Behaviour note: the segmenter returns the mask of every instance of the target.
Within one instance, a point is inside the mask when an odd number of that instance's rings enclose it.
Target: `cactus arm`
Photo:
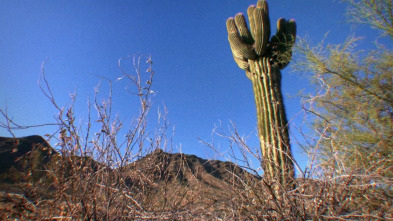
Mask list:
[[[235,61],[239,67],[240,68],[244,70],[248,70],[249,69],[249,65],[247,61],[248,60],[241,59],[234,56],[236,55],[233,55],[233,57]]]
[[[254,50],[252,49],[252,45],[249,45],[243,42],[237,30],[235,22],[233,18],[231,18],[227,20],[228,39],[230,43],[231,48],[234,55],[236,57],[240,59],[254,59],[256,58],[256,54]]]
[[[243,42],[244,42],[247,44],[252,45],[254,42],[253,37],[252,39],[251,33],[247,27],[246,21],[244,16],[242,13],[238,13],[235,17],[235,21],[236,27],[237,27],[241,37],[242,37]]]
[[[262,8],[258,8],[258,7],[254,9],[253,14],[255,25],[255,50],[258,55],[263,55],[265,52],[267,45],[269,36],[267,36],[267,29],[268,25],[267,24],[265,10]]]
[[[281,17],[277,22],[277,31],[275,35],[271,39],[271,52],[277,66],[279,66],[281,70],[286,67],[291,59],[292,55],[292,48],[295,42],[296,38],[296,24],[294,20],[287,21]]]
[[[253,37],[254,40],[255,38],[255,32],[256,34],[255,28],[255,24],[254,15],[253,11],[255,10],[255,5],[250,5],[247,11],[247,16],[248,14],[250,28],[252,37]]]
[[[269,11],[267,1],[263,0],[264,1],[258,1],[257,3],[257,7],[262,8],[264,11],[265,18],[264,18],[266,21],[267,26],[266,28],[266,32],[267,38],[271,37],[270,36],[270,24]],[[270,39],[268,39],[266,39],[268,40]]]

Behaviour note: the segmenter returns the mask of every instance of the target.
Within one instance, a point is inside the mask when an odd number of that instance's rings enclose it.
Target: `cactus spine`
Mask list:
[[[228,38],[234,59],[240,68],[246,71],[246,75],[252,82],[257,112],[258,131],[263,162],[262,163],[266,178],[278,181],[283,186],[287,188],[294,188],[294,168],[290,146],[288,127],[283,100],[281,93],[281,75],[280,70],[287,66],[292,56],[292,48],[294,44],[296,35],[296,25],[294,20],[288,21],[282,18],[277,21],[277,33],[270,38],[270,22],[267,2],[264,0],[259,0],[256,5],[252,5],[248,8],[247,12],[249,20],[250,29],[248,29],[245,19],[242,13],[238,13],[234,18],[229,18],[227,21]]]

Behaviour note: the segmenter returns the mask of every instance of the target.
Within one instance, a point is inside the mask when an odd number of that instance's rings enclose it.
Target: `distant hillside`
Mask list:
[[[229,183],[233,180],[234,176],[244,176],[247,172],[231,162],[225,162],[217,160],[208,160],[200,158],[194,155],[190,155],[178,153],[169,153],[163,152],[160,148],[138,160],[126,166],[126,170],[130,170],[129,175],[135,175],[135,171],[139,171],[143,173],[149,172],[153,172],[154,176],[154,181],[167,180],[176,181],[183,184],[190,184],[197,180],[205,180],[204,182],[212,186],[216,185],[211,180]],[[25,181],[22,179],[13,179],[10,173],[25,173],[28,171],[43,169],[50,161],[54,159],[58,160],[60,154],[54,149],[50,145],[45,139],[37,135],[18,138],[14,138],[0,137],[0,181],[5,182],[12,182]]]
[[[63,176],[73,178],[83,176],[87,179],[100,179],[105,176],[124,184],[127,191],[132,194],[145,210],[154,211],[167,211],[174,210],[179,211],[198,210],[213,214],[226,209],[226,205],[235,197],[234,187],[237,179],[257,179],[250,174],[233,163],[216,160],[208,160],[200,158],[194,155],[166,153],[159,149],[132,163],[121,168],[109,168],[105,165],[100,164],[89,158],[72,158],[78,162],[85,162],[81,169],[75,170],[80,164],[72,164],[70,159],[64,159],[39,135],[19,138],[8,138],[0,137],[0,193],[24,193],[20,189],[11,187],[23,186],[27,183],[34,182],[42,196],[53,197],[51,191],[55,191],[57,187],[51,184],[54,180],[47,174],[59,172],[59,168],[70,168],[70,171],[60,171]],[[88,181],[90,186],[102,181]],[[65,190],[71,197],[75,190]],[[3,199],[9,207],[8,201]],[[65,172],[70,174],[64,176]],[[73,174],[76,170],[78,174]],[[68,182],[66,177],[64,182]]]
[[[156,151],[131,164],[126,167],[127,183],[139,188],[150,188],[149,194],[152,208],[159,206],[160,198],[166,197],[171,199],[171,206],[175,206],[182,209],[196,209],[216,211],[225,208],[225,205],[235,197],[234,187],[239,183],[237,179],[257,179],[234,163],[215,160],[208,160],[200,158],[194,155],[190,155],[177,153],[173,154],[163,152],[161,149]],[[143,185],[138,184],[142,181]]]
[[[56,152],[46,141],[46,140],[39,136],[26,136],[28,137],[14,138],[10,138],[0,137],[0,182],[13,183],[27,181],[28,177],[36,179],[44,175],[42,172],[54,156],[55,156]]]

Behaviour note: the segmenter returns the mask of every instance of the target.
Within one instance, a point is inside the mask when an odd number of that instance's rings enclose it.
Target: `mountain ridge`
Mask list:
[[[104,199],[102,190],[122,191],[133,198],[138,208],[145,211],[201,211],[217,215],[221,211],[227,210],[227,206],[236,196],[234,189],[239,188],[239,179],[249,179],[256,180],[256,177],[252,175],[234,163],[217,160],[207,160],[194,155],[179,153],[167,153],[160,149],[156,149],[143,157],[122,167],[116,168],[111,168],[90,158],[77,156],[65,157],[51,147],[45,139],[36,135],[26,137],[16,138],[0,137],[0,159],[8,158],[8,161],[2,162],[2,170],[0,174],[0,192],[4,194],[20,194],[24,196],[30,201],[38,201],[42,198],[49,199],[55,199],[60,183],[70,183],[70,187],[60,191],[72,197],[80,192],[78,196],[85,197],[91,193],[90,198]],[[6,206],[14,208],[14,204],[8,205],[9,198],[5,197],[0,202],[0,212]],[[26,189],[32,189],[36,192],[32,199]],[[82,188],[70,189],[76,183]]]

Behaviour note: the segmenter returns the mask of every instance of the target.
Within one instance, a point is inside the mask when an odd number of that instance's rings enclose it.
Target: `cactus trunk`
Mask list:
[[[292,159],[292,155],[290,147],[288,128],[284,105],[281,93],[280,80],[281,82],[281,74],[279,69],[271,66],[265,57],[261,59],[250,61],[250,73],[247,75],[251,76],[251,80],[253,88],[257,113],[257,119],[258,131],[263,162],[262,161],[262,166],[266,178],[276,180],[283,186],[293,188],[294,180],[294,168]]]
[[[257,117],[258,131],[262,156],[262,165],[266,179],[279,182],[285,188],[290,189],[294,188],[294,167],[292,155],[290,147],[288,127],[281,91],[281,75],[280,70],[287,66],[291,58],[292,52],[292,48],[294,44],[296,35],[296,25],[294,20],[279,19],[277,23],[277,32],[269,41],[270,35],[270,23],[268,6],[266,0],[258,0],[256,8],[253,4],[248,8],[247,13],[249,18],[250,30],[247,28],[243,14],[239,13],[233,18],[229,18],[227,22],[228,38],[234,59],[240,68],[246,71],[246,75],[252,82],[257,112]]]

